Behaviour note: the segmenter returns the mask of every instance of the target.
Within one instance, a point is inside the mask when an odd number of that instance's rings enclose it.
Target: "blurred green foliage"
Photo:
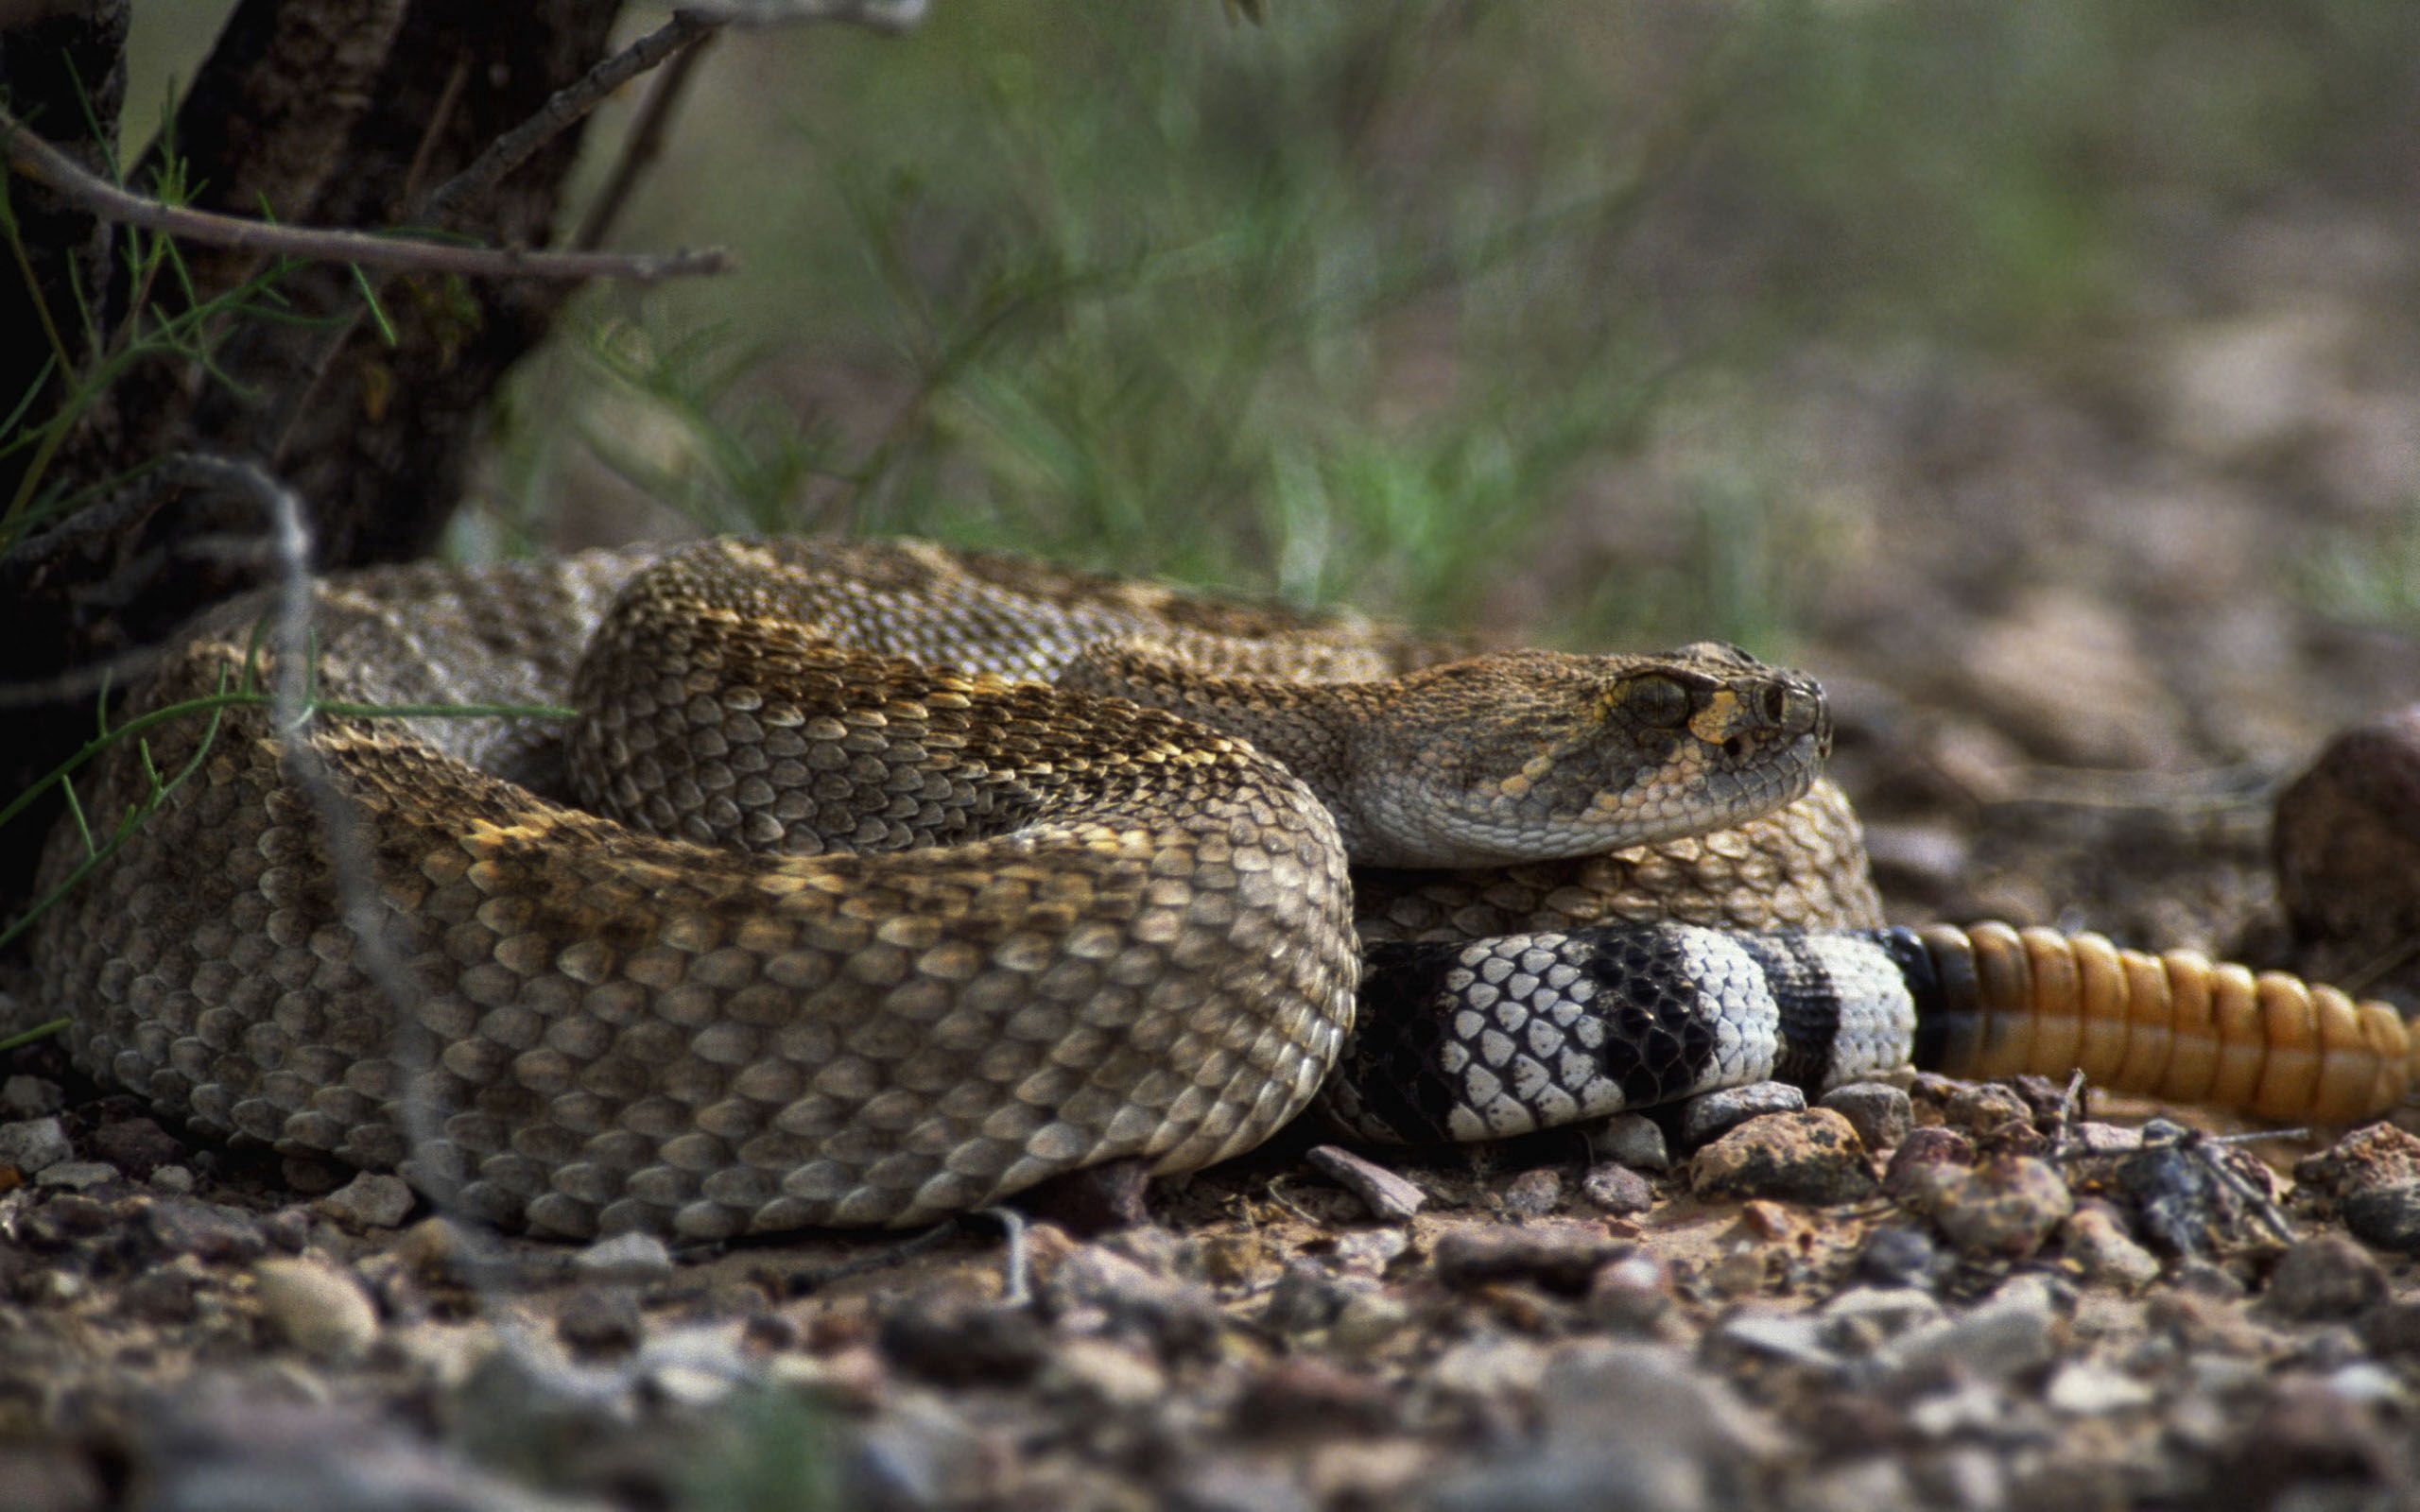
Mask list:
[[[592,511],[595,461],[710,527],[920,533],[1318,604],[1343,600],[1447,627],[1484,620],[1564,642],[1715,633],[1775,650],[1849,536],[1803,495],[1790,443],[1754,424],[1753,396],[1792,350],[1819,340],[2050,357],[2139,313],[2147,269],[2190,258],[2247,209],[2297,195],[2408,195],[2420,170],[2420,8],[2406,0],[1773,0],[1612,7],[1581,0],[1270,3],[1256,26],[1212,4],[1067,7],[1032,0],[939,0],[925,28],[896,41],[820,26],[722,38],[618,234],[627,245],[729,241],[746,261],[741,277],[656,292],[594,291],[571,338],[529,370],[501,410],[496,467],[465,549],[559,539]],[[1750,399],[1726,445],[1642,504],[1626,468],[1672,412],[1711,393]],[[1637,508],[1679,517],[1633,533]]]

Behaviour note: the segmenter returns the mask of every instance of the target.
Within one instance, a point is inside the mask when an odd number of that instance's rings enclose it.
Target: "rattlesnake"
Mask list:
[[[41,921],[35,968],[81,1066],[203,1131],[390,1170],[474,1215],[565,1236],[640,1228],[700,1239],[812,1225],[908,1225],[992,1202],[1055,1174],[1121,1157],[1184,1171],[1251,1149],[1327,1089],[1329,1115],[1376,1139],[1482,1138],[1776,1074],[1815,1087],[1907,1062],[1990,1074],[2082,1066],[2105,1082],[2291,1116],[2362,1117],[2401,1099],[2411,1045],[2391,1011],[2283,978],[2032,931],[1883,930],[1846,801],[1818,775],[1830,724],[1813,683],[1714,644],[1654,658],[1458,653],[1348,618],[1316,619],[920,544],[714,541],[472,570],[393,568],[319,580],[309,602],[316,696],[356,703],[579,702],[579,721],[365,717],[247,708],[162,726],[107,759],[84,806],[114,816],[159,773],[190,772],[108,866]],[[256,601],[204,617],[133,704],[155,709],[278,663]],[[84,860],[82,831],[62,825],[45,867],[54,883]]]

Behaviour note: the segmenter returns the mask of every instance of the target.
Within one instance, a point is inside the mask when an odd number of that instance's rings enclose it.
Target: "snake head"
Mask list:
[[[1339,818],[1357,863],[1433,868],[1488,866],[1598,853],[1733,826],[1786,804],[1807,791],[1830,748],[1831,720],[1819,685],[1803,675],[1761,663],[1736,647],[1704,642],[1658,656],[1585,656],[1530,651],[1492,654],[1413,672],[1391,682],[1384,708],[1354,728],[1350,785]]]

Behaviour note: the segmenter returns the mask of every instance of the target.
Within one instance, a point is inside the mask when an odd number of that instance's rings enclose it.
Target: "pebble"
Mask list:
[[[1955,1130],[1935,1126],[1913,1129],[1903,1139],[1885,1169],[1881,1190],[1894,1200],[1918,1211],[1929,1211],[1950,1172],[1962,1172],[1973,1163],[1976,1154],[1973,1143]]]
[[[1711,1337],[1720,1344],[1828,1372],[1840,1368],[1843,1360],[1826,1342],[1829,1335],[1824,1319],[1808,1314],[1782,1314],[1757,1309],[1737,1313],[1716,1327]]]
[[[1340,1280],[1315,1261],[1299,1258],[1288,1263],[1269,1292],[1260,1315],[1263,1325],[1282,1335],[1305,1335],[1332,1326],[1353,1294],[1371,1285],[1366,1280],[1356,1285]]]
[[[1365,1354],[1376,1349],[1398,1335],[1415,1320],[1411,1308],[1380,1291],[1369,1291],[1351,1294],[1340,1309],[1329,1330],[1329,1339],[1339,1349],[1351,1354]]]
[[[1804,1110],[1807,1105],[1804,1091],[1793,1084],[1767,1081],[1706,1092],[1683,1104],[1679,1112],[1679,1133],[1683,1147],[1694,1150],[1705,1145],[1750,1120],[1770,1114]]]
[[[672,1256],[663,1241],[653,1235],[632,1231],[596,1242],[574,1256],[571,1263],[573,1269],[588,1280],[648,1280],[672,1274],[676,1267]]]
[[[1607,1163],[1593,1167],[1582,1180],[1582,1191],[1584,1198],[1600,1211],[1616,1215],[1630,1215],[1649,1211],[1653,1200],[1652,1185],[1643,1174],[1625,1165]]]
[[[1227,1321],[1216,1293],[1199,1282],[1157,1272],[1103,1244],[1086,1244],[1072,1249],[1040,1288],[1040,1299],[1052,1317],[1077,1332],[1122,1334],[1150,1346],[1165,1358],[1215,1355]]]
[[[2363,1342],[2373,1353],[2385,1357],[2410,1359],[2420,1358],[2420,1299],[2397,1298],[2389,1300],[2362,1316],[2358,1324]]]
[[[1907,1333],[1877,1353],[1887,1367],[1901,1375],[1913,1376],[1955,1368],[1982,1381],[1998,1381],[2047,1363],[2054,1353],[2055,1298],[2048,1281],[2040,1276],[2023,1276],[2005,1284],[1985,1302],[1963,1314]]]
[[[1868,1149],[1877,1152],[1897,1147],[1912,1127],[1912,1101],[1907,1090],[1885,1082],[1857,1082],[1831,1089],[1819,1099],[1819,1105],[1845,1116]]]
[[[1642,1171],[1658,1172],[1669,1169],[1671,1162],[1668,1143],[1662,1128],[1655,1121],[1641,1113],[1626,1112],[1608,1118],[1590,1131],[1589,1143],[1593,1157]]]
[[[2400,1254],[2420,1254],[2420,1181],[2409,1181],[2365,1188],[2352,1193],[2342,1199],[2342,1215],[2348,1229],[2365,1244]]]
[[[1407,1223],[1426,1202],[1426,1194],[1411,1179],[1335,1145],[1319,1145],[1308,1151],[1305,1159],[1317,1170],[1357,1196],[1373,1216],[1385,1223]]]
[[[35,1178],[36,1184],[43,1187],[82,1191],[121,1179],[123,1175],[115,1165],[96,1160],[64,1160],[45,1166]]]
[[[58,1117],[42,1117],[0,1125],[0,1165],[12,1166],[28,1177],[73,1158],[73,1148]]]
[[[2352,1316],[2387,1297],[2387,1277],[2377,1262],[2353,1242],[2329,1232],[2296,1241],[2280,1258],[2271,1277],[2265,1301],[2270,1310],[2290,1320],[2313,1321]]]
[[[1542,1217],[1551,1212],[1560,1205],[1563,1195],[1563,1179],[1559,1173],[1549,1168],[1541,1167],[1519,1173],[1505,1188],[1502,1199],[1505,1210],[1516,1217],[1529,1218]]]
[[[95,1127],[88,1143],[93,1157],[116,1164],[135,1180],[146,1180],[158,1166],[182,1161],[188,1154],[185,1144],[148,1116],[133,1116],[111,1119]]]
[[[311,1206],[318,1212],[356,1228],[393,1228],[400,1225],[412,1209],[416,1197],[407,1183],[393,1175],[363,1172],[338,1190],[316,1200]]]
[[[2057,1368],[2045,1388],[2045,1400],[2056,1411],[2075,1417],[2098,1416],[2152,1406],[2158,1398],[2153,1387],[2121,1371],[2088,1361],[2072,1361]]]
[[[1951,1127],[1970,1133],[1979,1139],[1996,1142],[2029,1139],[2034,1134],[2031,1107],[2016,1090],[1999,1083],[1963,1084],[1951,1092],[1942,1108],[1945,1121]]]
[[[2073,1196],[2055,1166],[2025,1155],[1996,1157],[1943,1187],[1932,1211],[1934,1220],[1958,1249],[1969,1254],[2021,1259],[2034,1254],[2073,1210]]]
[[[2163,1272],[2160,1260],[2128,1234],[2120,1218],[2107,1205],[2095,1202],[2079,1207],[2060,1227],[2064,1253],[2080,1267],[2085,1279],[2130,1292],[2139,1290],[2155,1282]]]
[[[1446,1232],[1435,1245],[1433,1258],[1438,1278],[1449,1287],[1467,1288],[1505,1280],[1528,1280],[1549,1290],[1575,1296],[1584,1294],[1599,1267],[1632,1251],[1633,1242],[1612,1237],[1597,1225],[1567,1224],[1468,1226]]]
[[[261,1261],[252,1268],[256,1299],[273,1331],[304,1353],[320,1360],[339,1361],[360,1357],[377,1338],[378,1320],[369,1297],[351,1276],[319,1260],[279,1258]]]
[[[1858,1272],[1862,1278],[1894,1286],[1925,1287],[1934,1284],[1945,1266],[1945,1258],[1927,1230],[1894,1222],[1871,1230],[1858,1255]]]
[[[1669,1272],[1662,1262],[1643,1250],[1607,1263],[1592,1278],[1586,1299],[1587,1314],[1595,1321],[1616,1332],[1638,1334],[1651,1333],[1673,1314],[1674,1298]]]
[[[0,1120],[27,1120],[60,1111],[64,1105],[63,1091],[57,1083],[34,1075],[15,1074],[0,1080]]]
[[[1700,1196],[1732,1195],[1825,1205],[1861,1200],[1874,1194],[1876,1186],[1856,1131],[1844,1117],[1831,1109],[1803,1109],[1752,1119],[1696,1153],[1690,1168],[1691,1190]]]
[[[190,1194],[196,1188],[196,1177],[189,1168],[181,1164],[167,1164],[155,1168],[147,1179],[150,1186],[159,1191],[178,1194]]]
[[[625,1289],[587,1285],[573,1292],[562,1304],[555,1321],[556,1336],[575,1351],[588,1355],[624,1353],[636,1346],[643,1334],[643,1324],[635,1298]]]
[[[2395,1125],[2380,1122],[2349,1132],[2327,1149],[2298,1160],[2293,1172],[2297,1184],[2340,1196],[2371,1188],[2420,1181],[2420,1138]]]
[[[1934,1327],[1947,1316],[1943,1307],[1929,1293],[1912,1286],[1858,1286],[1841,1292],[1821,1309],[1824,1340],[1831,1348],[1865,1353],[1920,1328]]]

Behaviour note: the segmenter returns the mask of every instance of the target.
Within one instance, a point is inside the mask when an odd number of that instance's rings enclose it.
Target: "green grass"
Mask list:
[[[1605,484],[1675,416],[1768,382],[1781,354],[1817,339],[2049,355],[2124,318],[2174,219],[2224,215],[2322,178],[2357,187],[2409,107],[2420,17],[2405,1],[1880,6],[1281,5],[1253,27],[1211,6],[1063,9],[1006,0],[944,8],[904,41],[811,27],[725,47],[693,91],[666,162],[623,232],[631,244],[733,239],[750,272],[642,300],[603,290],[581,306],[584,334],[530,369],[504,411],[497,484],[464,541],[544,541],[579,517],[590,461],[707,527],[917,533],[1316,605],[1346,601],[1448,628],[1480,622],[1565,644],[1709,634],[1784,647],[1848,537],[1741,405],[1729,451],[1676,481],[1664,527],[1634,543],[1590,527]]]

